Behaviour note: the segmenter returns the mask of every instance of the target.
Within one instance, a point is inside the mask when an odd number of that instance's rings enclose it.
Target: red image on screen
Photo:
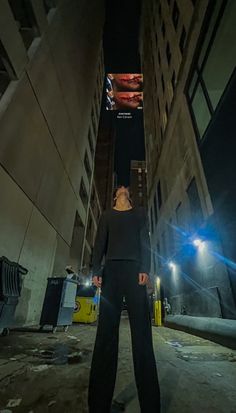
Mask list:
[[[121,110],[125,109],[134,110],[143,108],[143,74],[128,73],[130,74],[121,74],[108,74],[106,78],[106,110]]]

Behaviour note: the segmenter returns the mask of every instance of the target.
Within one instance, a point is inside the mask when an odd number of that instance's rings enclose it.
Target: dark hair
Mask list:
[[[118,186],[114,188],[112,198],[112,205],[114,206],[116,202],[114,199],[116,195],[117,190],[123,186],[125,185],[118,185]],[[133,207],[132,195],[132,191],[131,193],[130,187],[125,187],[128,188],[129,194],[130,195],[129,198],[130,203]]]

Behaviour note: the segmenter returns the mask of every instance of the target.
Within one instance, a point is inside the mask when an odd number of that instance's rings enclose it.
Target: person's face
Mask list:
[[[142,89],[143,79],[143,75],[141,74],[112,74],[113,80],[117,88],[117,90],[124,91],[137,91]]]
[[[114,100],[116,104],[116,108],[119,109],[137,109],[138,107],[142,107],[142,103],[143,97],[141,92],[114,92]]]
[[[116,198],[117,198],[122,195],[127,197],[128,199],[129,197],[129,189],[127,187],[123,186],[121,186],[121,187],[117,189],[116,194]]]

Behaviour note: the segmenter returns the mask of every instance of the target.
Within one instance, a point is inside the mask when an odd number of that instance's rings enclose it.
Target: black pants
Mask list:
[[[119,327],[122,302],[122,297],[125,296],[128,310],[131,331],[133,358],[135,376],[138,393],[139,401],[142,413],[160,413],[160,393],[155,360],[153,349],[152,338],[151,324],[146,286],[140,286],[138,283],[138,263],[135,261],[115,260],[113,261],[107,261],[105,266],[104,271],[101,295],[100,310],[96,339],[93,355],[90,376],[88,400],[90,413],[110,413],[111,406],[116,376],[118,356]]]

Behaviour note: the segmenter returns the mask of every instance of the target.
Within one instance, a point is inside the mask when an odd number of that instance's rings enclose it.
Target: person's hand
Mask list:
[[[147,283],[149,278],[147,273],[139,273],[139,285],[146,285]]]
[[[94,276],[93,275],[92,282],[97,288],[100,288],[102,284],[102,277]]]

